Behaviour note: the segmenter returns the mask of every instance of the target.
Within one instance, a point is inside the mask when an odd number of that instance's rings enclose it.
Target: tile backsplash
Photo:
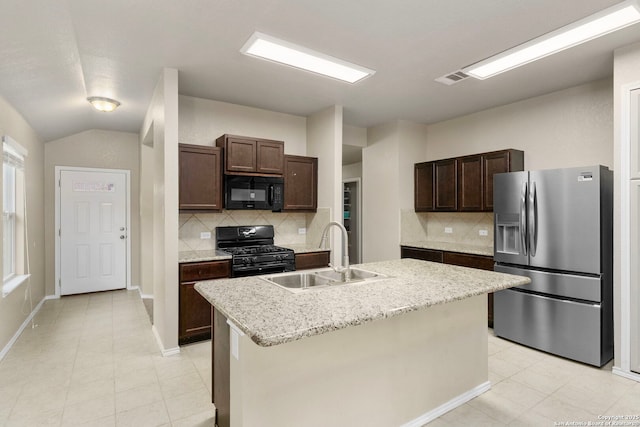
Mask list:
[[[493,213],[475,212],[421,212],[417,213],[412,209],[403,209],[401,213],[401,241],[405,243],[427,241],[459,243],[482,246],[493,246]],[[487,236],[480,236],[480,230],[486,230]]]
[[[219,226],[258,225],[273,225],[275,234],[274,240],[276,245],[317,245],[320,240],[322,229],[330,220],[330,208],[319,208],[316,213],[296,213],[276,212],[257,210],[226,210],[220,213],[199,213],[193,214],[181,213],[179,217],[179,251],[204,250],[216,249],[215,235],[215,228]],[[200,239],[202,232],[211,232],[211,238]],[[306,234],[299,234],[299,229],[306,228]]]

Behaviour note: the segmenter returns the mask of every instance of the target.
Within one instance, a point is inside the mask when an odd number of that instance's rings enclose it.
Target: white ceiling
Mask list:
[[[614,49],[640,40],[640,24],[485,81],[468,79],[453,86],[443,86],[434,79],[619,2],[615,0],[321,0],[50,0],[44,1],[0,0],[0,94],[20,111],[45,141],[94,128],[138,132],[162,67],[178,68],[181,94],[234,103],[305,116],[334,104],[343,105],[346,124],[366,127],[397,119],[431,123],[610,76]],[[376,74],[355,86],[239,54],[239,49],[255,30],[376,70]],[[95,112],[86,101],[87,96],[111,96],[123,104],[112,114]]]

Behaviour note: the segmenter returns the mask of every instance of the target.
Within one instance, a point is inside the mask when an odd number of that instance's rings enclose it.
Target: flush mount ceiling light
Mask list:
[[[634,24],[640,21],[640,8],[635,0],[629,0],[611,7],[518,46],[474,64],[463,68],[464,72],[478,79],[485,79],[588,41]]]
[[[87,98],[87,102],[88,100],[96,110],[103,112],[110,112],[115,110],[120,104],[120,102],[109,98],[103,97],[92,96]]]
[[[243,54],[273,61],[298,68],[334,78],[351,83],[357,82],[375,73],[373,70],[332,57],[295,44],[284,41],[261,33],[255,32],[240,50]]]

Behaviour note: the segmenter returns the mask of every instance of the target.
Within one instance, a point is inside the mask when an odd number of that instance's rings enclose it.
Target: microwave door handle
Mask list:
[[[274,192],[274,185],[272,184],[269,185],[268,194],[268,202],[269,206],[273,206]]]

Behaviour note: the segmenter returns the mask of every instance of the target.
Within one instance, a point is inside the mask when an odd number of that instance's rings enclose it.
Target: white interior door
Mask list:
[[[65,295],[126,288],[127,272],[127,204],[128,200],[126,174],[122,172],[60,170],[60,294]]]

